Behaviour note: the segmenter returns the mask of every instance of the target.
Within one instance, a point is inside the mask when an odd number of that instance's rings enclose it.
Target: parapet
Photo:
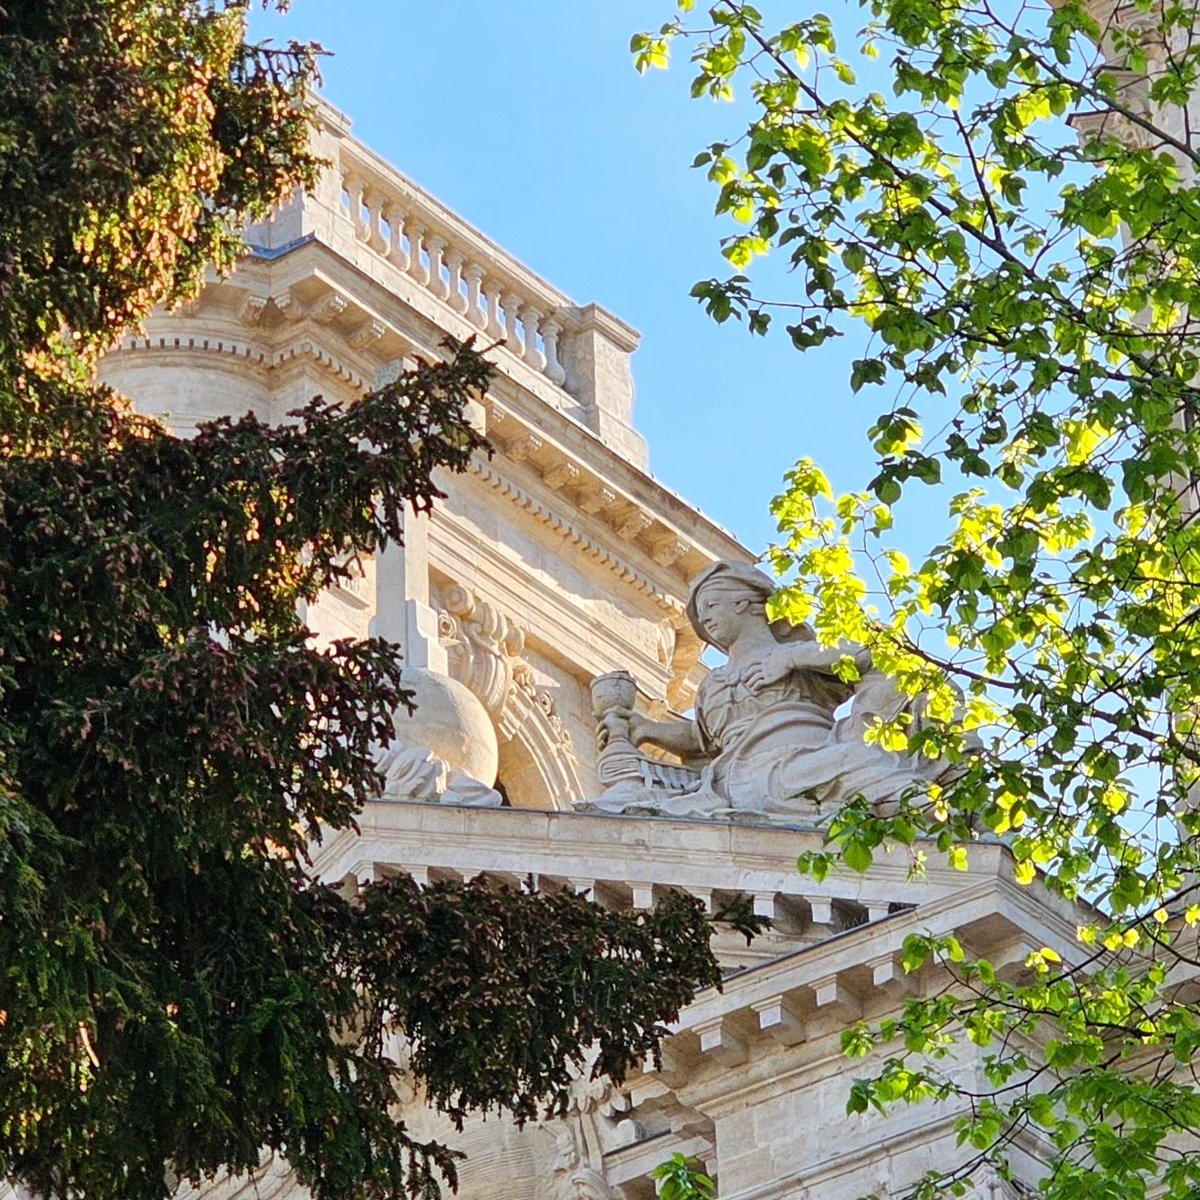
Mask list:
[[[438,326],[505,343],[501,357],[507,374],[597,434],[602,441],[636,467],[647,467],[646,441],[632,427],[634,388],[630,357],[641,339],[637,331],[595,303],[580,306],[351,135],[349,119],[324,101],[318,101],[314,138],[317,152],[329,164],[316,189],[299,193],[270,219],[249,228],[248,239],[256,252],[273,258],[312,238],[325,244],[395,293],[398,274],[417,289],[419,303]]]

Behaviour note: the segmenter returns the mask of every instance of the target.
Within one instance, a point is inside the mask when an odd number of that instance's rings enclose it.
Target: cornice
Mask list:
[[[191,336],[184,338],[171,338],[160,336],[129,339],[107,357],[114,359],[129,354],[171,354],[216,355],[239,362],[264,373],[300,362],[309,362],[339,382],[357,391],[366,391],[373,385],[360,368],[310,337],[303,337],[279,350],[272,350],[218,338]]]
[[[527,392],[513,377],[499,376],[487,401],[487,434],[496,452],[496,464],[472,468],[488,485],[568,539],[584,553],[650,597],[668,614],[679,615],[688,580],[719,557],[752,558],[734,539],[600,442],[595,433]],[[214,283],[187,312],[155,316],[146,334],[125,340],[114,355],[174,353],[223,355],[268,373],[305,362],[349,390],[368,390],[413,354],[437,352],[430,344],[441,331],[402,329],[382,309],[313,269],[271,279],[279,264],[260,263],[243,287],[236,280]],[[575,514],[587,517],[588,531]]]
[[[683,603],[678,597],[664,591],[629,562],[598,542],[560,513],[553,510],[485,460],[472,461],[470,470],[500,495],[530,514],[575,545],[586,555],[610,570],[648,596],[668,614],[675,615],[683,612]]]

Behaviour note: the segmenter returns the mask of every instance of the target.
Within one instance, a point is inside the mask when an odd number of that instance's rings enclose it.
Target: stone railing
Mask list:
[[[329,165],[313,192],[298,195],[269,220],[247,230],[251,244],[268,252],[281,250],[313,236],[336,249],[396,293],[419,298],[436,325],[465,335],[476,331],[482,341],[498,342],[539,381],[563,392],[583,410],[580,416],[605,439],[641,457],[640,440],[631,434],[633,388],[628,359],[640,340],[637,332],[597,305],[581,306],[509,254],[350,134],[349,121],[325,102],[318,101],[314,149]]]
[[[504,340],[510,350],[556,385],[565,385],[568,376],[559,354],[559,341],[565,329],[559,312],[571,302],[495,246],[478,244],[482,239],[452,213],[389,167],[385,172],[359,144],[343,139],[332,172],[341,209],[353,224],[357,238],[448,305],[489,339]]]

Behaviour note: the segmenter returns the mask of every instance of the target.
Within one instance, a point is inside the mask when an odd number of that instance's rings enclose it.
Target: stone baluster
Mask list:
[[[347,172],[344,182],[345,189],[349,197],[350,217],[355,229],[357,237],[361,240],[368,241],[370,237],[370,230],[363,218],[364,194],[366,189],[365,180]]]
[[[518,355],[524,353],[519,332],[519,313],[521,306],[521,298],[514,293],[505,293],[501,300],[501,306],[504,312],[505,338],[509,350]]]
[[[467,282],[467,303],[466,314],[469,320],[478,327],[484,327],[487,322],[487,314],[483,306],[482,285],[485,275],[484,269],[478,263],[468,263],[465,268],[464,275]]]
[[[545,373],[550,380],[557,385],[563,385],[566,380],[566,372],[559,358],[558,341],[559,337],[562,332],[562,327],[556,320],[551,319],[544,322],[541,329],[546,362]]]
[[[537,342],[539,326],[545,315],[532,305],[525,305],[521,311],[521,318],[523,330],[524,350],[524,360],[536,371],[542,371],[546,364],[545,356],[538,347]]]
[[[456,250],[452,250],[446,256],[446,262],[449,272],[449,302],[451,307],[460,314],[466,314],[468,309],[468,300],[462,289],[464,259],[462,254]]]
[[[382,225],[384,221],[384,204],[369,191],[364,194],[364,199],[368,207],[368,243],[373,250],[380,254],[386,253],[388,246],[388,240],[383,231]]]
[[[410,223],[407,229],[410,249],[408,270],[410,274],[417,282],[423,286],[429,282],[429,272],[423,260],[422,253],[425,230],[423,226],[418,223]]]
[[[503,338],[505,331],[500,315],[500,290],[498,284],[487,289],[488,312],[486,326],[486,332],[489,337],[496,339]]]
[[[388,259],[400,269],[406,271],[409,266],[409,255],[404,246],[403,239],[405,216],[404,211],[394,205],[386,205],[382,211],[388,223],[390,232],[389,244],[387,254]]]
[[[427,245],[430,260],[428,285],[430,289],[439,299],[446,300],[449,296],[449,287],[442,273],[446,240],[439,236],[434,236],[428,240]]]

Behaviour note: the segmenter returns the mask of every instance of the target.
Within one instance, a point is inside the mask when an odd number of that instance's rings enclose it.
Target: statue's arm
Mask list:
[[[656,721],[630,709],[616,708],[608,711],[601,717],[598,727],[598,746],[602,750],[614,736],[625,738],[637,746],[648,743],[685,758],[701,755],[705,750],[697,722],[686,719]]]
[[[822,647],[813,641],[782,644],[758,662],[750,665],[743,676],[744,681],[753,691],[775,684],[797,671],[814,671],[832,674],[835,664],[845,657],[853,657],[861,672],[871,668],[870,654],[861,647],[844,642],[832,647]]]
[[[638,746],[648,743],[684,758],[696,757],[704,751],[697,723],[693,720],[655,721],[635,715],[630,726],[631,739]]]

